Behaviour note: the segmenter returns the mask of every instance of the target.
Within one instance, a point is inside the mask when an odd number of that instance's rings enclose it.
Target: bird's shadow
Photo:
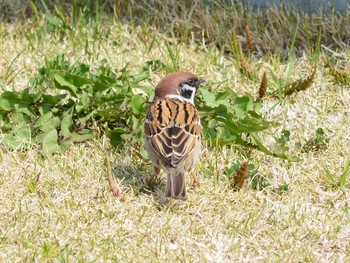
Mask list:
[[[118,182],[121,188],[123,195],[127,194],[127,195],[131,194],[136,196],[141,195],[147,195],[152,198],[159,209],[162,207],[168,207],[171,202],[166,198],[164,194],[165,186],[165,178],[162,172],[158,177],[154,179],[151,185],[147,184],[147,180],[152,173],[152,165],[142,164],[135,164],[125,160],[117,160],[111,163],[111,167],[113,176]]]

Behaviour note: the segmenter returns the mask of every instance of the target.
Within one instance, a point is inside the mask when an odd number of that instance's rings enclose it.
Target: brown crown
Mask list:
[[[167,75],[163,78],[156,87],[155,92],[155,97],[159,98],[164,97],[168,95],[180,95],[179,90],[179,86],[180,84],[188,81],[188,79],[192,78],[196,80],[198,80],[197,76],[191,73],[187,72],[178,72]]]

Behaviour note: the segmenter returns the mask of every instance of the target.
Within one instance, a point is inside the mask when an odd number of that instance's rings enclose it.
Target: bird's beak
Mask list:
[[[199,78],[196,84],[196,88],[198,89],[202,83],[206,83],[207,81],[205,79],[201,78]]]

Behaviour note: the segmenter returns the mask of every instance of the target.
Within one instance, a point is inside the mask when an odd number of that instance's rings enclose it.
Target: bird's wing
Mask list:
[[[193,104],[179,100],[165,99],[159,99],[154,102],[147,113],[145,124],[145,138],[164,164],[174,167],[178,166],[194,149],[200,139],[201,129],[200,121],[198,112]]]

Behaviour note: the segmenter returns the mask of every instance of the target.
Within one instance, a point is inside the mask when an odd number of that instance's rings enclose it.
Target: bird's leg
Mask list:
[[[191,174],[193,178],[194,182],[193,180],[193,184],[192,187],[195,188],[200,186],[200,183],[198,178],[192,170]]]
[[[147,178],[147,182],[148,186],[151,186],[152,185],[155,178],[159,175],[160,171],[160,167],[153,166],[154,170],[152,174],[152,175]]]

